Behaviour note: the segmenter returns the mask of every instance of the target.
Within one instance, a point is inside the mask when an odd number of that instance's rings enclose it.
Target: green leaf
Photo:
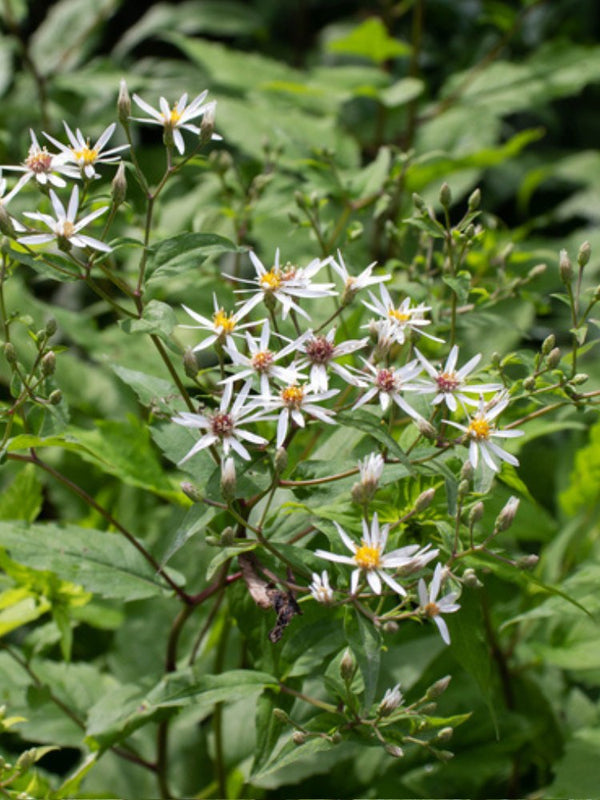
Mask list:
[[[154,251],[148,266],[149,284],[174,277],[191,270],[199,270],[200,266],[211,256],[229,252],[246,253],[246,248],[236,246],[233,242],[221,236],[215,234],[195,233],[184,233],[169,239],[163,240],[154,246]]]
[[[393,58],[409,56],[411,49],[409,45],[389,35],[382,21],[376,17],[370,17],[356,27],[346,36],[327,43],[327,51],[334,53],[361,57],[379,64]]]
[[[172,592],[135,547],[118,534],[73,526],[60,527],[56,524],[32,524],[0,522],[0,546],[6,548],[12,559],[33,569],[53,571],[58,577],[82,586],[87,590],[101,595],[128,601]]]
[[[0,496],[0,519],[8,520],[13,519],[21,519],[30,522],[34,521],[40,512],[43,500],[42,495],[42,488],[37,476],[36,467],[31,464],[23,466],[9,486],[5,488]]]
[[[259,773],[268,762],[276,746],[281,734],[286,727],[286,723],[274,714],[274,710],[278,708],[289,712],[294,701],[292,696],[270,690],[266,690],[257,701],[255,722],[257,743],[254,752],[254,757],[251,775],[253,776]]]
[[[380,100],[387,108],[395,108],[404,105],[422,94],[425,88],[425,84],[421,80],[411,77],[407,77],[399,80],[379,93]]]
[[[161,566],[166,565],[171,558],[195,535],[201,531],[205,531],[211,520],[222,510],[202,503],[196,503],[190,508],[172,536],[169,533],[166,538],[168,543],[164,554],[161,559]]]
[[[124,332],[131,334],[153,334],[159,336],[171,345],[170,335],[177,324],[176,316],[170,305],[157,300],[151,300],[144,309],[143,315],[141,319],[133,319],[129,318],[118,323]]]
[[[359,409],[349,412],[344,412],[337,415],[336,419],[342,425],[349,428],[356,428],[370,435],[387,449],[389,454],[399,460],[406,468],[410,474],[414,473],[413,467],[404,452],[398,444],[386,430],[380,418],[375,416],[367,411]]]
[[[459,304],[466,304],[468,300],[471,283],[471,275],[466,271],[459,271],[456,276],[443,276],[444,283],[450,287],[456,296]]]
[[[145,406],[168,413],[174,413],[171,404],[175,398],[179,398],[179,394],[174,384],[157,377],[123,367],[116,364],[110,364],[111,368],[118,377],[135,392],[140,402]]]
[[[283,769],[294,762],[298,759],[313,756],[317,753],[333,749],[335,745],[330,739],[316,736],[308,739],[305,744],[298,746],[292,741],[288,741],[286,745],[259,770],[252,775],[253,782],[258,783],[263,779],[278,770]]]
[[[347,641],[357,662],[364,681],[365,687],[363,706],[369,709],[375,698],[380,669],[381,653],[381,637],[379,632],[375,627],[373,623],[365,619],[363,615],[351,608],[347,608],[344,621],[344,629]]]

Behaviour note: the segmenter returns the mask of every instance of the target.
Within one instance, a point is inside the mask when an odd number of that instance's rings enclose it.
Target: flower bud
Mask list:
[[[479,580],[475,571],[473,568],[466,568],[462,576],[462,581],[464,585],[470,588],[477,589],[481,588],[483,585],[480,580]]]
[[[13,222],[10,216],[0,200],[0,232],[11,239],[16,238],[16,231],[14,227]]]
[[[438,743],[442,744],[448,741],[452,738],[454,732],[453,728],[448,726],[441,729],[438,733],[434,741]]]
[[[297,746],[303,745],[306,741],[306,735],[300,731],[294,731],[292,738],[293,743]]]
[[[4,355],[6,360],[9,364],[13,364],[17,362],[17,356],[16,351],[12,343],[8,342],[4,346]]]
[[[118,119],[124,127],[128,127],[129,123],[129,119],[131,112],[131,101],[127,87],[126,81],[123,78],[120,82],[119,93],[117,103]]]
[[[542,344],[541,351],[543,355],[547,356],[554,348],[556,343],[556,339],[554,334],[549,334],[544,340]]]
[[[431,702],[424,705],[420,708],[420,712],[425,715],[431,715],[435,713],[437,708],[437,704],[435,702]],[[429,727],[429,723],[425,720],[421,720],[418,724],[418,730],[424,730]]]
[[[599,285],[594,289],[593,296],[594,300],[600,300],[600,285]]]
[[[546,264],[541,263],[536,265],[529,270],[528,275],[529,279],[534,279],[541,275],[545,272],[547,268]]]
[[[387,754],[395,758],[402,758],[404,755],[404,751],[400,746],[396,745],[387,744],[384,749]]]
[[[559,272],[562,283],[568,286],[571,282],[573,277],[573,269],[572,264],[565,249],[560,250],[559,265]]]
[[[434,498],[435,494],[435,489],[433,487],[429,489],[422,492],[417,499],[414,506],[414,510],[418,513],[426,509],[430,505]]]
[[[414,205],[417,210],[422,212],[426,212],[427,208],[424,199],[417,193],[412,193],[412,200]]]
[[[207,105],[202,118],[200,129],[200,145],[203,146],[207,144],[211,141],[213,135],[215,124],[215,118],[216,102],[214,101]]]
[[[112,200],[115,207],[117,207],[123,203],[126,197],[127,189],[127,183],[125,169],[125,165],[123,161],[121,161],[116,172],[111,184],[111,188]]]
[[[356,668],[354,658],[350,650],[346,649],[340,663],[340,676],[345,683],[349,683],[353,679]]]
[[[561,353],[560,348],[556,347],[549,352],[546,360],[547,364],[550,369],[554,369],[559,363],[561,359]]]
[[[589,380],[589,375],[585,373],[578,373],[571,378],[569,382],[573,385],[581,385]]]
[[[288,461],[288,454],[285,448],[281,447],[276,450],[274,461],[274,465],[276,474],[279,475],[286,469]]]
[[[437,432],[434,426],[429,422],[423,418],[418,418],[415,423],[421,435],[430,440],[433,440],[437,438]]]
[[[451,676],[447,675],[437,681],[429,687],[427,691],[425,696],[427,700],[432,700],[436,699],[444,693],[448,687],[451,680]]]
[[[436,755],[439,760],[443,762],[447,762],[454,758],[454,754],[450,751],[446,750],[436,751]]]
[[[531,392],[535,390],[536,384],[536,379],[532,376],[527,376],[523,381],[523,387],[527,392]]]
[[[397,622],[393,620],[387,620],[383,625],[383,631],[387,634],[394,634],[399,630],[399,626]]]
[[[583,269],[586,266],[590,259],[591,253],[591,246],[589,241],[585,241],[581,246],[578,253],[577,259],[579,267]]]
[[[465,230],[465,236],[468,240],[473,239],[477,232],[477,230],[474,224],[470,223]]]
[[[52,375],[55,371],[56,365],[56,357],[54,351],[48,351],[44,356],[41,361],[41,371],[43,376],[48,376]]]
[[[190,378],[195,379],[198,373],[198,364],[196,356],[192,348],[187,348],[184,354],[183,361],[184,370],[186,375]]]
[[[280,722],[285,723],[290,723],[290,719],[287,713],[283,709],[275,707],[272,713],[275,718]]]
[[[471,509],[469,515],[469,525],[472,526],[479,521],[480,521],[484,513],[484,506],[483,502],[479,501]]]
[[[468,199],[468,210],[471,212],[477,211],[480,206],[481,198],[481,192],[479,188],[476,188],[471,194]]]
[[[52,391],[48,398],[48,402],[52,405],[59,405],[62,400],[62,391],[59,389],[55,389],[57,390]]]
[[[236,485],[237,482],[236,477],[235,463],[233,457],[228,457],[224,459],[221,468],[221,491],[224,499],[229,503],[235,499]]]
[[[199,489],[192,483],[187,481],[181,483],[181,488],[184,494],[190,499],[194,502],[200,502],[203,496]]]
[[[519,506],[520,500],[513,496],[511,496],[499,514],[495,522],[495,530],[500,532],[508,529],[512,525]]]
[[[335,731],[329,738],[331,742],[335,744],[339,744],[343,739],[342,735],[339,731]]]
[[[234,530],[231,526],[227,526],[221,533],[219,542],[221,546],[226,547],[232,546],[235,541],[235,534]]]
[[[57,323],[55,319],[51,317],[46,323],[45,330],[46,335],[48,338],[52,336],[56,333],[57,329]]]
[[[468,494],[470,490],[470,482],[467,480],[460,480],[458,487],[458,494],[460,498],[464,498]]]
[[[522,569],[533,569],[537,564],[539,560],[539,556],[535,554],[529,554],[518,559],[517,566]]]
[[[447,209],[451,205],[452,201],[452,195],[451,190],[448,183],[444,182],[440,188],[439,197],[440,202],[443,207]]]
[[[397,684],[391,689],[387,689],[382,700],[379,704],[377,713],[381,717],[389,716],[395,709],[399,707],[403,700],[402,695],[399,689],[399,684]]]
[[[461,469],[460,478],[464,480],[470,481],[472,478],[474,473],[474,469],[470,461],[466,460]]]

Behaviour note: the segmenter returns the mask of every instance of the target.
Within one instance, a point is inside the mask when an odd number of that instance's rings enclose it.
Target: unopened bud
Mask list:
[[[491,356],[491,362],[493,366],[498,367],[499,367],[502,359],[501,355],[498,352],[494,351]]]
[[[111,191],[113,203],[115,207],[120,205],[125,201],[127,190],[127,183],[125,169],[125,165],[123,161],[121,161],[116,172],[111,184]]]
[[[560,251],[559,264],[559,272],[561,280],[565,285],[569,285],[571,283],[573,276],[573,269],[572,264],[565,249]]]
[[[475,571],[473,568],[467,568],[464,572],[462,577],[462,581],[464,585],[470,588],[477,589],[481,588],[483,585],[480,580],[479,580]]]
[[[448,184],[445,181],[440,188],[439,197],[440,202],[443,207],[447,209],[451,205],[452,201],[452,195],[451,190]]]
[[[35,764],[37,759],[36,752],[36,748],[31,748],[21,753],[17,760],[15,766],[18,772],[22,773],[27,771]]]
[[[47,320],[45,328],[46,336],[49,337],[53,336],[57,330],[57,323],[55,319],[51,317]]]
[[[554,369],[559,363],[561,359],[561,353],[560,348],[556,347],[549,352],[546,360],[547,364],[550,369]]]
[[[479,501],[471,508],[469,515],[469,525],[471,526],[480,521],[484,513],[484,506],[483,502]]]
[[[460,480],[458,487],[458,493],[459,497],[463,498],[469,493],[470,489],[470,481],[466,480]]]
[[[512,525],[519,506],[520,500],[513,496],[511,496],[497,517],[495,524],[495,531],[505,531]]]
[[[535,554],[529,554],[518,559],[517,564],[519,568],[526,569],[532,569],[536,566],[539,561],[539,556]]]
[[[343,739],[342,735],[339,731],[335,731],[329,738],[330,741],[334,744],[339,744]]]
[[[125,80],[123,78],[120,83],[119,93],[117,103],[118,118],[124,127],[128,127],[129,123],[129,119],[131,112],[131,101]]]
[[[287,713],[283,709],[279,708],[274,708],[272,714],[279,722],[288,723],[291,721]]]
[[[62,400],[62,391],[59,389],[55,389],[57,390],[52,391],[48,398],[48,402],[52,405],[59,405]]]
[[[481,192],[479,188],[476,188],[471,194],[468,199],[468,210],[471,212],[478,210],[481,200]]]
[[[233,528],[228,525],[221,533],[220,538],[220,542],[221,546],[225,547],[229,547],[233,545],[235,541],[235,532]]]
[[[0,232],[11,239],[16,238],[16,231],[14,227],[13,222],[10,216],[0,200]]]
[[[387,754],[395,758],[400,758],[404,757],[404,751],[400,746],[396,745],[387,744],[384,749]]]
[[[585,373],[578,373],[571,378],[569,382],[573,385],[581,385],[589,380],[589,375]]]
[[[54,351],[48,351],[44,356],[41,361],[41,371],[43,376],[48,376],[52,375],[55,371],[56,365],[56,357]]]
[[[476,234],[477,230],[474,224],[470,223],[465,230],[465,236],[468,240],[473,239]]]
[[[428,688],[426,695],[426,700],[433,700],[437,698],[443,694],[446,690],[451,680],[451,676],[447,675],[437,681]]]
[[[443,762],[447,762],[454,758],[454,754],[450,751],[446,750],[436,751],[436,755],[439,760]]]
[[[274,461],[274,465],[276,474],[279,475],[286,469],[288,461],[288,454],[286,448],[281,447],[276,450]]]
[[[378,715],[381,717],[389,716],[395,710],[399,707],[403,699],[399,688],[399,684],[397,684],[391,689],[387,689],[383,698],[378,707]]]
[[[412,193],[412,200],[415,207],[418,211],[425,212],[427,209],[426,204],[423,198],[417,193]]]
[[[431,702],[424,705],[419,709],[422,714],[427,715],[431,715],[435,713],[437,709],[437,705],[435,702]],[[423,730],[429,727],[429,723],[425,720],[422,720],[418,726],[418,730]]]
[[[472,463],[468,460],[462,465],[460,476],[462,480],[466,480],[470,481],[472,478],[474,473],[474,469]]]
[[[600,299],[600,285],[599,285],[594,289],[593,296],[594,300],[596,300],[596,301]]]
[[[300,731],[294,731],[292,738],[293,743],[297,746],[303,745],[306,741],[306,735]]]
[[[543,355],[548,355],[555,347],[556,339],[554,334],[549,334],[544,340],[541,347],[541,351]]]
[[[536,265],[529,270],[528,275],[529,279],[534,279],[544,274],[547,268],[546,264],[541,263]]]
[[[237,482],[236,476],[235,463],[233,457],[226,457],[222,464],[221,471],[221,491],[224,499],[229,503],[235,499],[236,486]]]
[[[429,422],[423,418],[418,418],[415,423],[421,435],[428,439],[432,440],[437,438],[437,432],[434,426]]]
[[[579,250],[577,258],[578,264],[580,268],[584,268],[590,260],[591,252],[591,246],[589,241],[585,241],[581,246]]]
[[[388,634],[392,634],[396,633],[399,629],[398,623],[393,620],[388,620],[383,625],[383,631]]]
[[[350,650],[346,649],[340,663],[340,674],[342,679],[345,683],[349,683],[353,679],[356,668],[356,665],[352,654]]]
[[[523,387],[526,391],[531,392],[535,390],[536,384],[536,380],[534,376],[529,376],[523,380]]]
[[[180,485],[183,492],[188,498],[195,502],[200,502],[203,498],[203,496],[199,489],[192,483],[187,481],[180,484]]]
[[[17,362],[17,356],[16,351],[12,343],[8,342],[4,346],[4,355],[6,360],[9,364],[13,364]]]
[[[426,509],[430,505],[434,498],[435,494],[435,488],[430,488],[430,489],[423,491],[416,500],[414,508],[416,512],[420,512]]]
[[[198,364],[196,356],[192,348],[187,348],[184,354],[183,362],[185,374],[190,378],[195,379],[198,373]]]
[[[442,744],[448,741],[452,738],[454,732],[453,728],[448,726],[441,729],[435,738],[435,742]]]
[[[213,135],[215,123],[215,118],[216,102],[213,101],[207,105],[202,118],[200,129],[200,141],[201,147],[211,141]]]

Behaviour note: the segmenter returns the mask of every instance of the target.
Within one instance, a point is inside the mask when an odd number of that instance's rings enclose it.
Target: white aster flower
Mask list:
[[[327,570],[324,570],[320,575],[317,573],[312,573],[313,582],[311,583],[309,587],[311,594],[316,601],[322,604],[327,605],[331,604],[334,599],[333,591],[329,582],[329,578]]]
[[[329,259],[323,260],[315,259],[306,266],[302,268],[289,264],[280,267],[279,249],[276,249],[274,266],[267,270],[255,253],[250,251],[249,255],[256,272],[256,278],[251,280],[239,279],[243,282],[253,285],[257,288],[250,290],[238,290],[242,293],[253,292],[252,296],[247,300],[242,302],[240,312],[246,313],[263,300],[267,305],[275,300],[282,304],[282,319],[286,318],[292,308],[307,319],[311,317],[296,303],[294,298],[318,298],[335,295],[333,283],[319,284],[312,283],[312,279],[322,267],[329,263]]]
[[[341,299],[342,305],[347,305],[360,290],[372,285],[384,282],[391,279],[391,275],[386,274],[377,276],[372,276],[372,270],[376,265],[376,261],[367,266],[358,276],[350,275],[343,260],[342,255],[338,249],[338,261],[331,259],[331,266],[340,277],[344,283],[344,287]]]
[[[242,389],[229,409],[233,392],[233,384],[227,384],[224,389],[218,410],[201,414],[182,412],[177,416],[172,418],[173,422],[183,426],[206,431],[185,456],[177,463],[182,464],[198,452],[218,443],[221,447],[226,458],[232,450],[246,460],[251,460],[250,454],[240,440],[259,445],[265,445],[269,442],[263,437],[243,429],[239,426],[268,418],[264,410],[257,411],[255,405],[245,405],[250,387],[246,385]],[[224,466],[228,465],[225,459]]]
[[[270,349],[270,326],[268,320],[264,320],[260,338],[254,337],[247,331],[245,335],[248,349],[248,355],[242,354],[234,347],[225,346],[225,350],[230,357],[234,366],[242,366],[242,370],[220,382],[226,383],[244,379],[248,382],[252,382],[253,377],[258,377],[261,394],[267,397],[271,397],[270,379],[275,379],[286,384],[291,384],[297,381],[301,376],[294,366],[286,367],[279,366],[276,362],[296,351],[303,337],[290,342],[284,347],[277,351]]]
[[[379,315],[380,319],[377,324],[384,326],[385,336],[390,337],[400,345],[405,343],[407,332],[415,331],[435,341],[441,342],[442,340],[424,332],[422,328],[431,324],[430,320],[425,319],[424,313],[432,308],[423,304],[411,307],[410,298],[406,297],[398,307],[394,303],[385,285],[380,285],[380,300],[369,291],[370,303],[363,300],[365,306]],[[370,327],[369,323],[362,327]]]
[[[395,402],[404,412],[417,421],[423,418],[401,397],[401,392],[408,391],[418,391],[420,384],[411,382],[421,373],[422,369],[417,360],[414,360],[399,368],[388,367],[379,369],[369,362],[365,361],[365,367],[372,374],[368,375],[371,386],[359,399],[352,408],[359,408],[378,395],[382,411],[387,411],[391,401]]]
[[[50,229],[52,233],[42,233],[30,234],[18,238],[18,242],[28,245],[35,245],[42,244],[57,240],[59,246],[66,247],[73,245],[82,248],[89,248],[104,252],[111,252],[112,248],[103,242],[93,237],[79,233],[83,228],[106,211],[108,206],[97,209],[76,222],[79,203],[79,190],[76,184],[72,190],[67,210],[51,188],[49,194],[55,216],[37,212],[23,212],[26,217],[40,221]]]
[[[498,391],[502,388],[501,384],[474,384],[469,386],[466,382],[467,377],[475,368],[481,359],[481,354],[474,356],[462,367],[456,371],[456,365],[458,358],[458,348],[455,344],[451,349],[444,367],[437,369],[416,349],[416,355],[432,380],[424,384],[420,392],[425,393],[437,393],[431,402],[435,405],[444,402],[450,411],[457,411],[457,399],[462,403],[477,405],[477,401],[465,396],[465,392],[480,395],[485,392]]]
[[[206,114],[214,115],[215,101],[203,104],[209,90],[205,90],[197,96],[188,104],[188,96],[185,92],[171,108],[164,97],[159,97],[159,104],[160,110],[155,109],[136,94],[133,94],[133,101],[151,118],[131,118],[136,121],[144,123],[157,124],[163,127],[166,145],[174,144],[178,151],[182,156],[185,150],[185,145],[181,130],[186,130],[199,136],[201,131],[198,126],[191,124],[191,120]],[[213,134],[212,139],[220,139],[219,135]]]
[[[437,563],[428,593],[425,581],[420,579],[418,585],[418,592],[420,605],[419,610],[425,616],[432,619],[436,625],[444,642],[448,645],[450,644],[450,637],[447,625],[441,615],[458,611],[461,607],[454,602],[458,597],[458,592],[451,592],[437,601],[437,598],[445,572],[445,568],[440,563]]]
[[[208,336],[193,348],[194,352],[205,349],[218,342],[225,345],[230,349],[236,349],[234,336],[239,335],[239,331],[255,324],[251,322],[239,325],[240,320],[245,315],[242,309],[228,314],[218,303],[215,295],[213,292],[213,302],[214,312],[211,320],[195,312],[186,306],[182,305],[187,314],[197,321],[200,325],[181,325],[180,327],[205,330],[211,332]]]
[[[338,390],[331,390],[324,392],[316,393],[311,390],[310,386],[292,383],[281,390],[278,397],[268,396],[262,396],[257,399],[263,402],[271,409],[281,408],[278,420],[277,429],[276,448],[283,446],[291,420],[300,428],[305,427],[304,413],[328,424],[335,424],[333,410],[322,408],[317,404],[338,394]]]
[[[333,328],[325,335],[314,335],[311,330],[298,348],[305,356],[299,362],[300,369],[310,364],[309,382],[313,391],[317,392],[326,391],[329,385],[328,369],[340,376],[346,382],[355,386],[361,386],[365,385],[353,370],[336,363],[335,359],[342,357],[366,346],[368,342],[367,337],[360,340],[348,340],[337,345],[334,344],[335,328]]]
[[[357,593],[361,573],[365,572],[367,582],[374,593],[378,595],[382,593],[382,580],[394,591],[402,596],[406,596],[406,590],[391,576],[384,570],[401,570],[410,572],[415,558],[419,558],[428,548],[419,551],[419,545],[409,545],[384,554],[389,531],[389,524],[383,525],[380,529],[377,513],[374,513],[370,527],[364,519],[362,521],[363,535],[360,545],[356,544],[346,533],[338,523],[334,522],[343,544],[352,552],[352,557],[320,550],[314,552],[318,556],[334,562],[352,565],[357,568],[352,572],[350,589],[352,596]]]
[[[403,700],[402,694],[400,690],[400,684],[396,684],[393,688],[387,689],[381,702],[378,707],[378,715],[381,717],[385,717],[391,714],[402,704]]]
[[[465,439],[469,441],[469,460],[473,467],[477,467],[480,455],[489,468],[496,472],[499,470],[499,465],[494,461],[494,456],[501,461],[505,461],[514,466],[518,466],[519,462],[517,458],[500,447],[491,439],[496,438],[515,438],[523,435],[524,431],[498,430],[495,426],[494,420],[508,405],[509,397],[502,393],[487,404],[481,396],[478,407],[466,426],[448,419],[447,423],[465,432]]]
[[[114,155],[128,148],[128,144],[119,146],[103,151],[105,146],[116,129],[116,123],[110,124],[99,137],[93,147],[90,144],[90,139],[85,139],[80,129],[76,129],[74,134],[67,123],[63,122],[70,146],[66,146],[45,132],[44,136],[60,150],[64,158],[65,163],[72,163],[77,165],[85,178],[89,180],[99,176],[95,170],[95,165],[100,163],[113,164],[120,161],[120,157]]]
[[[60,176],[64,175],[69,178],[75,179],[79,178],[79,172],[73,165],[66,163],[64,155],[50,153],[45,147],[41,148],[34,132],[30,129],[31,143],[26,160],[20,166],[6,165],[2,168],[25,173],[22,179],[23,184],[34,178],[42,186],[49,184],[61,189],[66,186],[66,181]]]

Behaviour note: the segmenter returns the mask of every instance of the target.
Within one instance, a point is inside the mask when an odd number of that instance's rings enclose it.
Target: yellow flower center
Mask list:
[[[301,404],[304,396],[304,389],[299,386],[291,385],[282,390],[281,395],[281,399],[286,406],[298,408]]]
[[[275,291],[281,287],[282,277],[279,271],[275,267],[260,277],[259,281],[261,288],[265,291]]]
[[[167,118],[164,123],[171,127],[176,127],[181,118],[182,115],[177,108],[176,104],[171,110],[168,119]]]
[[[399,322],[406,322],[410,320],[412,314],[401,311],[398,309],[390,309],[388,312],[388,316],[393,319]]]
[[[365,544],[364,539],[354,555],[355,564],[364,570],[373,570],[381,567],[380,549],[381,548]]]
[[[33,172],[37,174],[51,171],[52,161],[52,155],[44,148],[40,150],[32,147],[29,152],[28,158],[25,163],[28,168]]]
[[[233,332],[237,322],[233,319],[233,314],[229,315],[226,314],[223,309],[219,309],[213,316],[213,322],[215,329],[220,329],[221,332],[227,334]]]
[[[94,164],[99,155],[98,151],[94,148],[89,148],[89,140],[86,145],[79,150],[72,149],[73,154],[77,160],[77,161],[86,165]]]
[[[491,426],[485,418],[477,417],[470,422],[467,431],[472,438],[480,440],[489,438],[491,430]]]

